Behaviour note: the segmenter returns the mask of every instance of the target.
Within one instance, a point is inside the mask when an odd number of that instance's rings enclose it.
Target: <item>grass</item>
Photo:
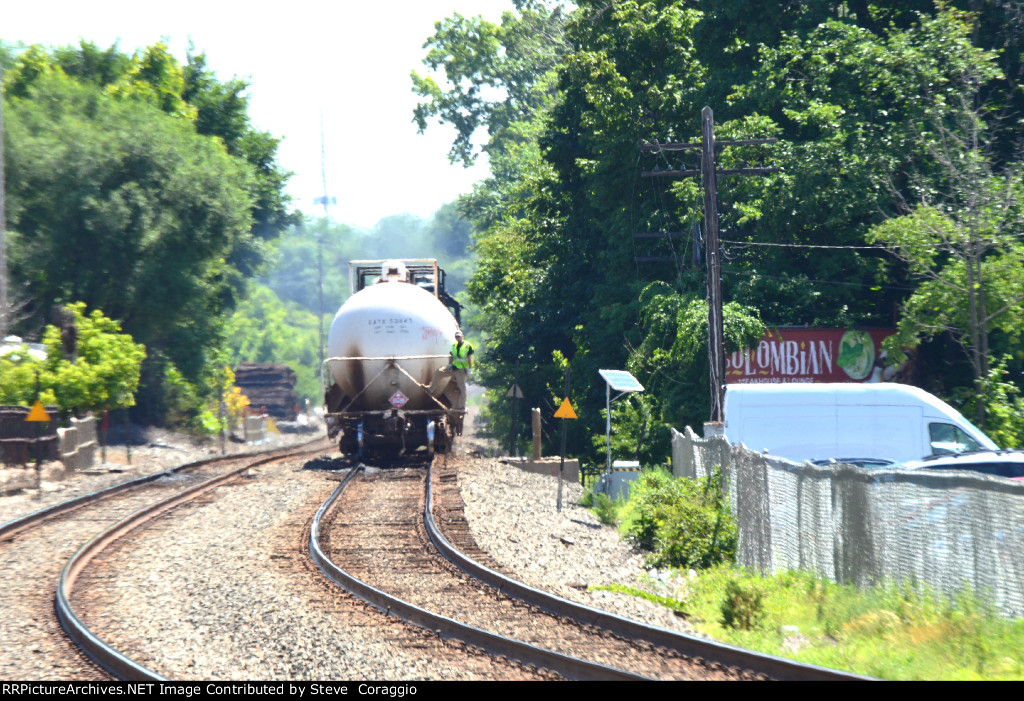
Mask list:
[[[684,615],[698,631],[722,642],[804,662],[890,680],[1024,680],[1024,620],[1003,620],[975,594],[964,594],[951,600],[920,587],[883,585],[865,589],[832,583],[809,573],[786,572],[770,577],[758,576],[725,563],[680,578],[680,570],[667,580],[664,571],[639,588],[618,586],[594,587],[646,599]],[[661,527],[682,511],[681,503],[695,496],[661,474],[651,473],[634,486],[629,500],[613,500],[597,492],[586,495],[583,501],[603,523],[617,526],[624,538],[631,533],[641,544],[644,524],[656,525],[656,536],[648,546],[665,551],[677,538],[694,536],[711,527],[708,519],[684,521],[681,530]]]
[[[588,587],[588,590],[597,591],[609,591],[631,595],[660,605],[674,611],[689,616],[688,612],[685,607],[685,603],[676,598],[654,594],[634,587],[616,584],[606,585],[597,585]]]
[[[719,566],[703,571],[684,583],[682,596],[666,596],[625,587],[605,588],[637,596],[685,613],[697,630],[725,643],[814,664],[892,680],[1024,680],[1024,620],[1000,619],[974,596],[964,595],[952,601],[918,589],[888,585],[865,589],[823,581],[812,574],[790,572],[771,577],[756,576],[729,566]]]
[[[920,587],[887,584],[865,589],[829,582],[809,573],[786,572],[769,577],[755,575],[728,564],[719,564],[696,573],[677,570],[666,580],[664,571],[637,588],[614,585],[594,588],[615,591],[649,600],[685,615],[697,631],[722,642],[799,661],[885,679],[900,680],[1024,680],[1024,620],[1002,619],[977,595],[966,593],[951,600]],[[645,523],[658,525],[680,510],[675,501],[678,485],[666,485],[669,476],[651,473],[631,491],[630,500],[613,500],[602,494],[588,493],[583,501],[603,523],[617,526],[623,537],[641,532]],[[653,544],[662,549],[672,540],[710,527],[707,521],[692,520],[675,530],[658,528]]]

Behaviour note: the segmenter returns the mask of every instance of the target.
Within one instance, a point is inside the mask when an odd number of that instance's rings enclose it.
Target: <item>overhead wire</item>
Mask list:
[[[839,249],[862,250],[872,250],[887,251],[888,249],[883,246],[830,245],[798,244],[736,241],[732,240],[720,239],[720,243],[726,243],[741,247],[750,247],[754,246],[767,247],[801,248],[810,249]]]
[[[768,279],[796,281],[804,281],[819,284],[838,286],[891,290],[912,291],[916,289],[912,287],[889,285],[821,280],[810,278],[800,278],[792,276],[784,276],[770,275],[754,271],[744,271],[723,269],[723,274],[734,275],[744,275],[748,277],[760,277]]]

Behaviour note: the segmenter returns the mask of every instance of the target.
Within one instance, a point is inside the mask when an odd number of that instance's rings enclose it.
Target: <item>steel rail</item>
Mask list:
[[[312,522],[309,543],[310,558],[327,577],[346,590],[384,612],[444,637],[457,639],[483,649],[493,655],[506,657],[558,672],[572,679],[585,680],[645,680],[649,678],[587,661],[578,659],[485,631],[428,611],[377,589],[344,571],[324,554],[319,545],[319,531],[321,521],[336,503],[338,498],[362,467],[353,467],[335,491],[318,510]]]
[[[89,562],[108,546],[129,532],[175,507],[216,488],[254,467],[297,453],[323,439],[319,437],[313,441],[284,449],[229,456],[220,456],[190,463],[141,479],[114,486],[122,488],[126,485],[135,486],[185,469],[227,460],[248,459],[243,466],[188,488],[171,496],[140,509],[99,533],[82,546],[66,563],[58,579],[55,601],[55,610],[59,623],[66,633],[91,660],[115,678],[128,681],[168,681],[165,677],[133,660],[94,634],[73,609],[70,600],[75,580]],[[116,489],[111,488],[88,496],[108,496]]]
[[[11,520],[0,526],[0,541],[5,538],[38,522],[63,512],[72,510],[89,503],[101,500],[118,492],[128,490],[159,479],[173,475],[179,472],[223,461],[227,461],[246,456],[253,456],[287,450],[279,447],[268,450],[242,454],[223,455],[206,458],[172,467],[165,470],[122,482],[103,489],[64,501]],[[324,439],[322,435],[311,441],[289,447],[298,449]]]
[[[685,656],[761,673],[778,680],[797,681],[836,681],[869,680],[873,678],[818,666],[802,664],[788,659],[756,652],[642,623],[565,599],[530,586],[490,569],[466,555],[447,540],[438,527],[432,515],[432,494],[429,468],[424,516],[428,535],[439,552],[462,571],[506,594],[555,614],[571,618],[581,623],[597,626],[631,639],[641,640],[676,651]]]

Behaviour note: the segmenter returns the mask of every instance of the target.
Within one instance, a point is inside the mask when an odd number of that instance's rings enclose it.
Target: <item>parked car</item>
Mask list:
[[[903,464],[906,469],[922,469],[947,471],[954,470],[971,471],[1016,480],[1024,481],[1024,450],[997,450],[995,451],[978,451],[967,453],[935,455],[920,460],[910,461]]]
[[[842,464],[850,464],[858,467],[871,468],[882,468],[891,467],[895,465],[894,461],[882,458],[871,458],[857,457],[855,458],[832,458],[811,460],[812,464],[819,465]]]

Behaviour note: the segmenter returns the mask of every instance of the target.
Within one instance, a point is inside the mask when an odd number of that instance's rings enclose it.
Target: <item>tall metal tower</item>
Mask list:
[[[319,358],[321,371],[325,358],[325,352],[323,318],[324,307],[323,286],[323,230],[319,229],[316,233],[318,254],[318,311],[319,343]],[[325,161],[325,145],[323,115],[321,110],[321,167],[323,191],[323,196],[314,199],[314,204],[322,204],[324,211],[324,226],[326,226],[329,216],[329,206],[337,202],[335,197],[328,196],[327,191]]]

